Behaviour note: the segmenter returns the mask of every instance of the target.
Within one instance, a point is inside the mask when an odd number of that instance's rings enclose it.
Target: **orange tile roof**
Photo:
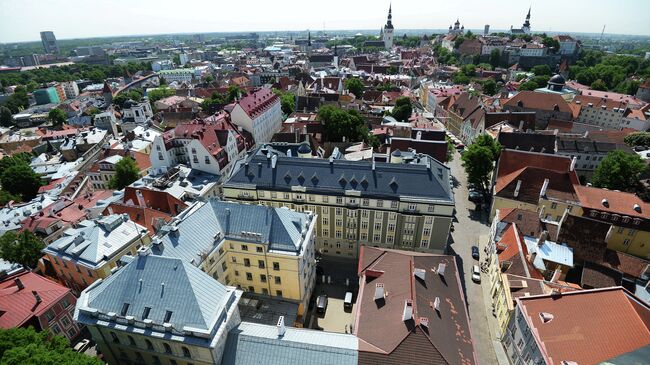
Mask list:
[[[517,303],[530,327],[543,355],[549,364],[558,364],[562,361],[570,361],[579,364],[596,364],[634,350],[650,345],[650,307],[621,287],[614,287],[605,289],[575,291],[558,295],[548,295],[517,298]],[[545,324],[540,317],[541,312],[550,313],[554,318]]]
[[[575,186],[582,207],[602,211],[633,217],[637,217],[646,219],[650,219],[650,204],[645,202],[634,194],[630,193],[585,186]],[[607,199],[607,206],[603,205],[602,199]],[[634,209],[635,204],[639,206],[640,212]]]
[[[565,156],[553,155],[534,152],[530,152],[506,149],[501,152],[497,166],[497,173],[496,190],[502,190],[506,185],[512,181],[512,177],[509,179],[501,179],[526,167],[538,167],[559,172],[568,172],[571,164],[571,159]]]

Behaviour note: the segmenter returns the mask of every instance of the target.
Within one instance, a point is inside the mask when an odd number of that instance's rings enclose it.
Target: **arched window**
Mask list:
[[[136,346],[136,344],[134,338],[132,336],[128,335],[129,343],[130,345],[135,346]]]
[[[147,339],[145,339],[146,348],[149,350],[154,350],[153,345],[151,341]]]
[[[165,353],[170,354],[172,353],[171,347],[167,343],[163,343],[163,345]]]
[[[110,332],[112,340],[115,343],[120,343],[119,338],[117,336],[114,332]]]
[[[184,357],[191,358],[191,355],[189,349],[187,347],[183,346],[182,348],[183,354]]]

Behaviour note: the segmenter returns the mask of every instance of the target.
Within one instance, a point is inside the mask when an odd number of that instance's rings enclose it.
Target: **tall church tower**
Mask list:
[[[392,3],[389,7],[387,22],[383,30],[383,38],[384,44],[386,49],[391,49],[393,46],[393,35],[394,27],[392,23]]]
[[[525,34],[530,34],[530,18],[531,14],[530,13],[531,9],[529,6],[529,10],[528,12],[524,23],[522,29]]]

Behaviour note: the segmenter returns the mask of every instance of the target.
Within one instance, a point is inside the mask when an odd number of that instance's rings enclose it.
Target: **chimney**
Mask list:
[[[18,290],[19,291],[23,289],[24,289],[24,285],[20,279],[21,278],[16,278],[14,281]]]
[[[281,337],[285,335],[286,329],[284,321],[284,316],[280,316],[278,320],[277,327],[278,333],[278,337]]]
[[[538,236],[537,245],[538,247],[542,247],[547,239],[549,235],[548,231],[545,230],[541,232],[539,238]]]
[[[559,280],[562,272],[561,271],[559,267],[557,267],[554,272],[552,277],[551,280],[552,283],[557,283]]]
[[[520,131],[523,130],[524,122],[522,119],[519,124],[519,129]]]
[[[402,317],[402,321],[407,321],[412,319],[413,317],[413,305],[412,301],[413,300],[407,299],[404,304],[404,308]]]
[[[546,178],[543,183],[542,188],[541,188],[539,196],[542,197],[546,196],[547,189],[549,184],[549,180],[550,179]]]
[[[32,291],[33,296],[35,297],[36,301],[37,304],[42,302],[42,300],[40,296],[37,292],[38,291]]]
[[[374,299],[375,301],[386,298],[385,297],[384,284],[382,283],[377,283],[376,286],[375,290]]]
[[[276,168],[277,160],[277,155],[274,154],[271,159],[272,168],[274,169]]]
[[[436,297],[433,303],[433,306],[436,311],[440,312],[440,302],[441,302],[439,297]]]
[[[513,195],[514,195],[515,198],[518,197],[520,189],[522,182],[521,180],[518,180],[517,183],[515,190]]]
[[[140,190],[136,190],[136,194],[139,206],[142,207],[146,207],[146,204],[141,191]]]

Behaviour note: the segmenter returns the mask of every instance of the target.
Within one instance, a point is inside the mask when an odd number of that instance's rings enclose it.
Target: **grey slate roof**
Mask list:
[[[146,235],[146,228],[130,221],[128,215],[116,214],[102,217],[96,220],[85,220],[79,223],[77,228],[70,228],[64,231],[63,236],[50,244],[42,251],[44,252],[76,260],[77,262],[89,267],[96,267],[108,260],[138,238]]]
[[[305,159],[293,157],[274,156],[253,154],[244,161],[240,160],[236,169],[224,186],[233,188],[266,189],[280,191],[290,191],[295,186],[303,186],[307,192],[329,195],[341,195],[347,190],[359,191],[361,197],[370,197],[392,199],[407,197],[424,199],[453,204],[454,200],[450,185],[450,175],[449,168],[431,157],[424,155],[418,155],[419,163],[395,164],[376,162],[373,170],[373,163],[368,161],[357,161],[314,159]],[[277,162],[273,169],[273,162],[276,158]]]
[[[152,320],[154,324],[159,326],[166,322],[171,324],[174,329],[180,331],[187,327],[211,333],[218,328],[224,315],[236,299],[234,288],[224,286],[199,269],[181,259],[143,254],[140,254],[115,273],[97,284],[86,289],[77,303],[77,312],[85,307],[98,310],[102,314],[114,313],[119,317],[133,316],[136,321]],[[83,324],[93,319],[83,311],[74,314]],[[150,308],[148,315],[144,319],[145,307]],[[167,319],[168,312],[172,313]]]
[[[222,365],[256,365],[262,363],[266,365],[287,365],[291,364],[314,365],[330,364],[335,365],[356,365],[358,360],[358,339],[353,335],[333,333],[321,331],[287,327],[284,335],[279,338],[277,328],[273,326],[243,322],[239,326],[231,330],[228,335]]]
[[[187,209],[181,216],[180,221],[176,223],[177,232],[170,231],[171,227],[167,226],[162,229],[164,235],[159,238],[161,243],[152,245],[153,254],[180,258],[187,262],[193,261],[198,265],[202,260],[200,252],[209,252],[215,248],[215,237],[220,234],[219,240],[226,238],[255,243],[268,244],[268,249],[293,253],[299,253],[302,249],[302,230],[308,223],[309,215],[284,208],[275,208],[257,205],[228,202],[213,199],[206,202],[200,202]],[[250,233],[261,234],[259,236]]]

